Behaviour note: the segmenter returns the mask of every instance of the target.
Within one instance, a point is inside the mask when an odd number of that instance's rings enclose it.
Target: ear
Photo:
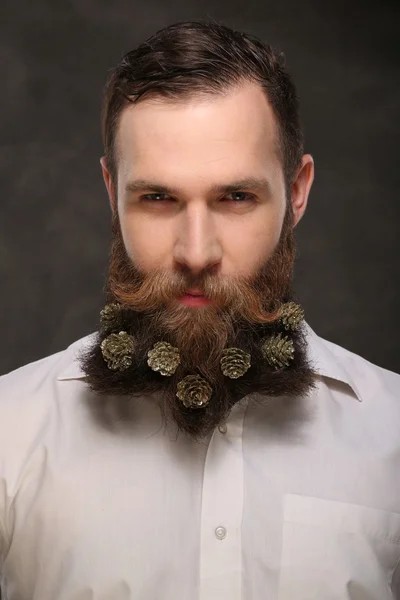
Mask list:
[[[115,194],[114,183],[112,180],[111,175],[108,169],[105,156],[102,156],[100,160],[101,167],[104,181],[106,186],[109,198],[111,210],[114,214],[117,210]]]
[[[291,199],[294,219],[293,226],[296,226],[302,217],[306,209],[309,194],[314,178],[314,162],[312,156],[309,154],[305,154],[302,158],[301,164],[296,173],[291,190]]]

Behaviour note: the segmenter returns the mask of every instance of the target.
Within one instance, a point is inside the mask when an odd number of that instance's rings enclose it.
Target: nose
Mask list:
[[[176,239],[174,250],[174,259],[175,263],[189,271],[196,276],[202,272],[211,268],[215,268],[221,261],[222,255],[222,249],[219,241],[213,216],[209,211],[206,206],[194,205],[186,208],[177,226]]]

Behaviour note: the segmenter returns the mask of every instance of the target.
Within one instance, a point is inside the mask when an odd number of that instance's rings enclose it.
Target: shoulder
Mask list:
[[[63,377],[65,373],[74,372],[77,378],[83,376],[76,361],[77,353],[92,340],[94,334],[90,334],[77,340],[64,349],[60,351],[24,365],[4,375],[0,376],[0,408],[2,399],[9,394],[14,394],[20,391],[29,392],[36,392],[42,388]]]
[[[15,489],[22,467],[34,453],[36,447],[41,445],[49,432],[57,421],[59,411],[58,406],[61,386],[58,380],[63,373],[71,372],[71,368],[77,369],[75,357],[78,349],[92,338],[92,334],[75,342],[63,350],[23,366],[0,377],[0,479],[7,481],[9,495]],[[74,394],[70,387],[67,394]]]
[[[24,365],[0,377],[0,425],[13,414],[17,414],[22,424],[26,420],[29,413],[38,412],[57,395],[57,381],[62,378],[63,374],[74,373],[78,379],[83,376],[76,360],[79,350],[92,340],[93,333],[76,341],[64,349],[60,351],[30,363]]]
[[[346,371],[353,382],[359,390],[363,400],[375,395],[385,393],[397,398],[400,400],[400,374],[384,368],[369,361],[360,355],[353,352],[327,340],[322,340],[335,358],[342,366]]]
[[[60,387],[57,382],[61,374],[71,369],[71,365],[75,365],[76,350],[92,336],[86,336],[63,350],[18,368],[0,377],[0,558],[2,554],[3,541],[10,540],[10,535],[4,532],[12,530],[9,511],[10,501],[24,485],[25,475],[39,485],[41,479],[31,475],[39,471],[45,463],[49,443],[57,437],[59,416],[59,401]],[[69,390],[68,394],[74,393]]]
[[[30,386],[34,388],[38,385],[43,384],[44,380],[53,373],[55,374],[57,370],[57,366],[61,365],[67,350],[66,349],[24,365],[4,375],[0,376],[0,402],[4,394],[11,393],[17,390],[28,389]]]
[[[351,387],[361,402],[379,398],[391,398],[400,408],[400,374],[384,368],[373,363],[362,356],[333,342],[323,338],[315,333],[307,323],[306,332],[309,340],[310,358],[312,363],[322,376],[343,381]]]

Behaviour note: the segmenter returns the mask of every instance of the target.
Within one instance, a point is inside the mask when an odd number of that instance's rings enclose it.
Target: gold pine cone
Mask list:
[[[294,359],[294,346],[293,341],[280,333],[267,338],[263,343],[261,349],[264,357],[270,365],[276,369],[280,368],[284,366],[289,366],[290,361]]]
[[[160,372],[161,375],[168,376],[172,376],[181,362],[180,357],[179,349],[166,342],[161,341],[154,344],[153,348],[148,353],[148,357],[147,364],[151,367],[153,371]]]
[[[183,403],[186,408],[201,408],[208,404],[212,394],[212,389],[209,383],[205,379],[198,375],[189,375],[177,384],[177,391],[176,395]]]
[[[132,356],[134,348],[134,342],[133,337],[123,330],[117,334],[111,334],[102,341],[101,345],[101,349],[103,357],[106,362],[109,369],[117,371],[123,371],[130,367],[132,363]]]
[[[284,304],[283,304],[280,315],[280,319],[285,329],[289,331],[293,331],[297,328],[300,323],[304,318],[304,310],[300,305],[293,302],[289,302]]]
[[[107,331],[111,329],[116,328],[120,325],[121,315],[121,306],[117,302],[107,303],[100,313],[100,322],[102,326],[103,330]]]
[[[251,358],[250,354],[239,348],[232,347],[223,350],[222,357],[220,361],[222,374],[232,379],[238,378],[244,375],[251,366]]]

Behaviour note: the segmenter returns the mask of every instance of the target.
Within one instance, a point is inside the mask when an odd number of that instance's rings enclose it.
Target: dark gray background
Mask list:
[[[305,217],[298,226],[299,255],[295,276],[295,290],[306,311],[306,319],[318,334],[345,347],[386,368],[400,372],[399,249],[399,171],[396,164],[399,139],[399,14],[395,3],[323,2],[319,0],[260,1],[148,0],[139,3],[132,0],[75,0],[60,2],[52,0],[0,1],[1,102],[0,121],[0,293],[0,374],[61,349],[96,328],[103,301],[102,288],[107,265],[111,215],[98,161],[102,152],[99,121],[101,91],[108,72],[126,52],[160,28],[175,21],[213,16],[229,25],[252,33],[284,51],[298,88],[306,134],[306,150],[315,156],[316,178]]]

